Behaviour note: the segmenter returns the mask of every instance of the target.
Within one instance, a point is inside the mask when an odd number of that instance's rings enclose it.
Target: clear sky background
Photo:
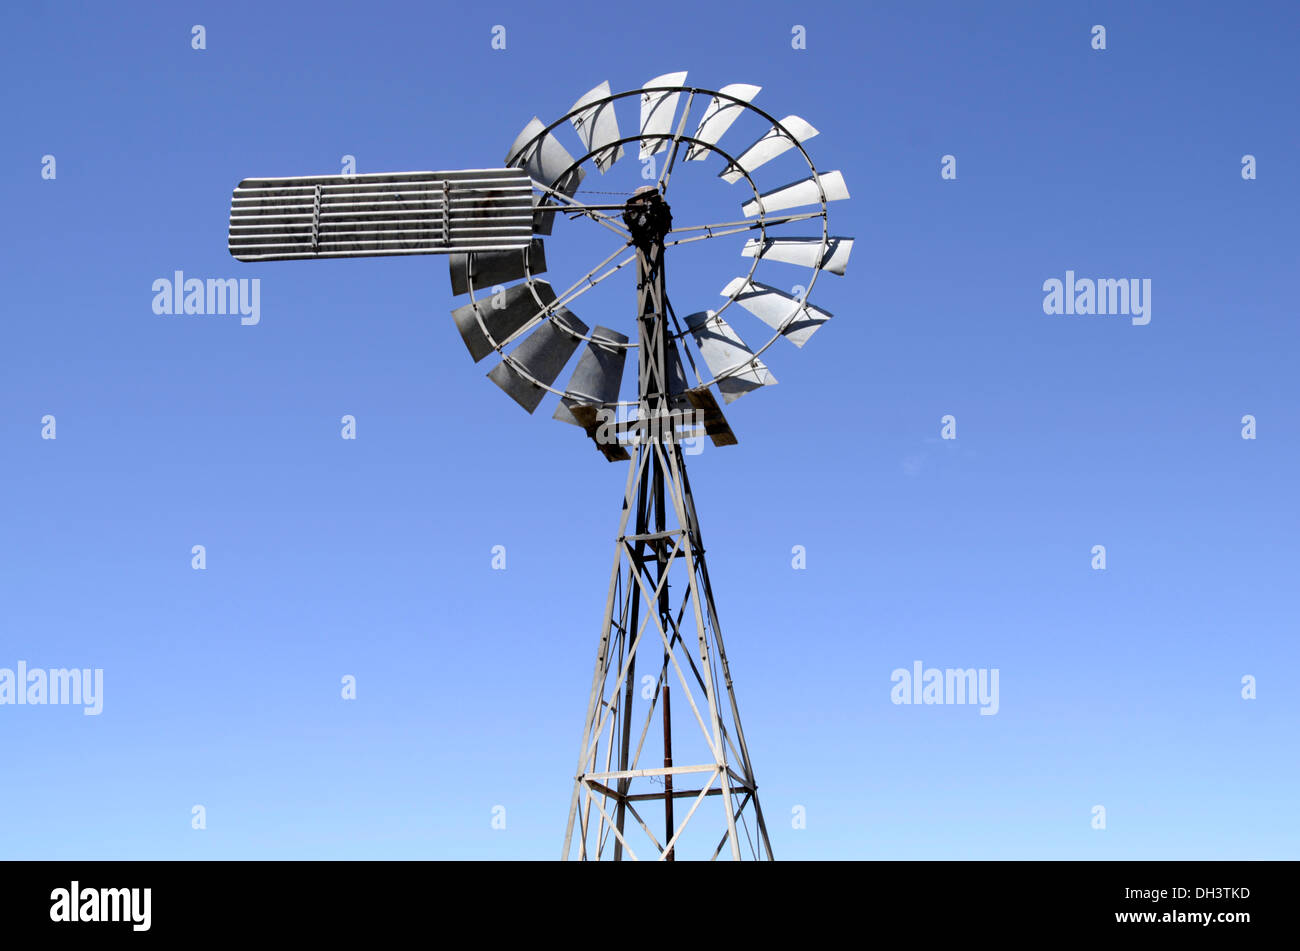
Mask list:
[[[771,3],[742,5],[332,4],[14,4],[0,39],[3,318],[0,322],[0,666],[104,668],[104,710],[0,705],[0,856],[11,858],[557,858],[562,840],[625,475],[543,407],[531,419],[485,379],[457,336],[443,257],[242,265],[225,250],[229,192],[244,177],[338,173],[345,153],[365,172],[497,166],[530,116],[552,120],[602,79],[623,90],[674,69],[702,87],[754,82],[769,113],[802,115],[821,131],[808,146],[820,168],[842,170],[854,198],[831,207],[831,231],[857,238],[847,277],[822,276],[813,301],[836,315],[800,352],[780,341],[764,356],[780,382],[728,409],[741,445],[688,458],[749,745],[777,858],[1294,858],[1298,857],[1297,400],[1298,17],[1293,3]],[[1069,270],[1080,276],[1151,279],[1152,322],[1044,315],[1042,283]],[[199,278],[260,277],[261,319],[155,316],[151,283],[178,270]],[[914,663],[1000,670],[1000,708],[892,705],[890,672]],[[669,265],[677,311],[704,309],[743,267],[737,237],[723,260]],[[630,274],[611,314],[574,308],[586,322],[630,327]],[[727,198],[716,158],[689,173]],[[358,439],[340,439],[341,415],[357,417]],[[940,179],[942,155],[956,156],[957,180]],[[507,547],[507,571],[491,570],[492,546]],[[342,676],[357,677],[358,699],[340,699]],[[190,569],[194,544],[207,546],[207,570]],[[1107,50],[1090,48],[1092,25],[1107,27]],[[1256,156],[1258,180],[1242,180],[1242,155]],[[943,415],[956,417],[957,440],[939,439]],[[57,416],[57,440],[41,439],[43,415]],[[190,828],[194,804],[207,808],[207,830]],[[1241,439],[1243,415],[1257,418],[1258,439]],[[1091,569],[1093,545],[1106,546],[1107,570]],[[206,27],[206,50],[191,49],[192,25]],[[791,49],[793,25],[806,27],[807,50]],[[41,178],[43,155],[56,156],[57,179]],[[795,176],[774,162],[768,185]]]

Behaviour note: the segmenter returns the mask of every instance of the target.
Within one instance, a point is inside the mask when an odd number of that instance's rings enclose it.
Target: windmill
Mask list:
[[[716,447],[738,443],[712,391],[728,403],[777,381],[761,357],[780,338],[799,349],[831,315],[807,302],[821,271],[843,275],[853,241],[829,233],[827,204],[850,197],[840,172],[818,172],[804,145],[818,131],[797,115],[777,119],[754,105],[758,86],[737,83],[713,90],[687,86],[685,72],[660,75],[639,89],[614,93],[602,82],[549,125],[534,117],[510,146],[501,169],[244,180],[233,192],[228,247],[241,262],[415,254],[449,254],[452,294],[469,298],[451,316],[474,362],[500,355],[487,377],[531,414],[552,393],[555,419],[581,428],[607,460],[629,462],[606,602],[561,857],[674,859],[683,847],[706,858],[773,858],[710,583],[683,447],[707,437]],[[721,286],[719,306],[678,316],[666,291],[667,252],[744,235],[748,271]],[[673,175],[716,154],[723,160],[717,179],[749,187],[737,217],[708,223],[687,219],[695,204],[668,203]],[[569,306],[626,268],[635,273],[634,324],[588,327]],[[574,244],[579,226],[615,248],[561,292],[541,276]],[[809,269],[791,293],[754,278],[763,262]],[[794,180],[763,191],[753,175],[776,159],[799,166]],[[580,194],[591,167],[613,183],[629,164],[636,187]],[[753,328],[766,324],[765,343],[752,350],[724,315],[732,305]],[[726,132],[748,125],[759,134],[735,155],[719,144]],[[623,136],[618,113],[636,111],[636,135]],[[623,399],[626,357],[636,350],[636,373]],[[555,384],[580,347],[582,351],[565,385]],[[599,312],[615,312],[633,297],[622,288],[617,304]]]

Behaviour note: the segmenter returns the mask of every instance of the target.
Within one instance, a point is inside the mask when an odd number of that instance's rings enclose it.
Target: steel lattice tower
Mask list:
[[[637,246],[639,430],[634,429],[635,452],[629,466],[613,566],[562,857],[570,858],[576,831],[578,859],[640,857],[630,842],[629,816],[656,857],[672,861],[676,842],[705,799],[720,798],[726,828],[712,855],[729,845],[732,858],[741,859],[741,833],[736,825],[749,808],[758,828],[748,842],[753,857],[772,857],[713,599],[698,518],[681,448],[673,433],[682,415],[671,394],[669,347],[674,347],[667,325],[663,239],[672,223],[667,204],[652,187],[633,197],[624,216]],[[674,763],[671,694],[675,682],[690,708],[703,755]],[[661,715],[663,765],[642,763],[643,749],[658,707]],[[653,695],[638,711],[637,659],[656,672]],[[646,810],[655,801],[663,804],[662,837],[655,835]],[[686,816],[675,826],[674,800],[687,800]]]

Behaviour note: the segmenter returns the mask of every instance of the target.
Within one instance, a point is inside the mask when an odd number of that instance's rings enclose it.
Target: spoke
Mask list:
[[[603,273],[593,278],[589,276],[582,279],[574,285],[547,308],[547,312],[566,305],[577,297],[586,292],[619,270],[636,261],[636,253],[634,252],[628,256],[612,266]],[[624,249],[620,250],[605,260],[601,266],[615,256]]]
[[[822,211],[760,219],[756,221],[745,220],[703,225],[689,226],[680,228],[674,227],[671,233],[701,231],[705,234],[665,242],[666,247],[714,237],[721,237],[793,222],[823,217]]]
[[[696,377],[697,385],[704,383],[689,348],[686,344],[683,328],[666,293],[664,297],[667,311],[671,318],[676,331],[676,335],[682,344],[681,348],[685,353],[692,370]]]
[[[672,146],[669,158],[657,186],[661,195],[665,195],[680,145],[695,93],[692,91],[689,95],[672,142]]]
[[[614,273],[635,260],[634,252],[602,274],[592,277],[599,271],[628,249],[630,243],[618,248],[580,278],[553,302],[544,306],[517,331],[498,344],[498,350],[506,346],[520,336],[532,330],[538,320],[543,319],[559,308],[564,306]]]
[[[594,220],[630,241],[630,232],[619,223],[611,216],[604,214],[597,210],[589,210],[600,206],[585,206],[560,192],[533,179],[534,186],[554,198],[564,206],[556,209],[564,212],[567,207],[573,207],[575,211]]]

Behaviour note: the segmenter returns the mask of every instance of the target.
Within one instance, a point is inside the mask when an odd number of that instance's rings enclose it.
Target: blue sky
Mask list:
[[[103,668],[105,709],[0,705],[0,855],[13,858],[554,858],[559,854],[625,475],[543,407],[531,419],[487,381],[460,344],[442,257],[241,265],[224,246],[230,189],[244,177],[337,173],[347,153],[362,172],[497,166],[530,116],[551,120],[602,79],[621,90],[681,68],[702,88],[755,82],[767,112],[803,115],[821,132],[808,146],[820,169],[842,169],[853,199],[831,206],[831,232],[857,239],[846,277],[821,277],[813,301],[836,316],[799,352],[780,341],[764,356],[780,382],[727,408],[741,445],[689,457],[718,607],[777,858],[1297,858],[1297,413],[1295,8],[1289,4],[949,3],[574,6],[392,4],[358,7],[299,4],[23,4],[9,12],[0,50],[5,122],[0,191],[10,223],[0,262],[0,666]],[[151,284],[179,269],[194,277],[261,279],[261,321],[154,315]],[[1152,281],[1152,322],[1043,314],[1043,282],[1066,274]],[[892,670],[925,666],[999,669],[1000,709],[891,704]],[[708,308],[742,265],[738,240],[668,271],[678,311]],[[730,200],[713,161],[691,170],[703,202]],[[630,327],[616,287],[597,312],[574,309],[588,322]],[[357,417],[358,439],[340,439],[341,415]],[[357,700],[340,699],[341,676],[357,677]],[[491,570],[492,546],[506,546],[508,570]],[[772,165],[771,185],[794,178],[794,165]],[[941,156],[956,156],[957,180],[940,178]],[[207,546],[207,570],[190,568],[194,544]],[[1106,26],[1107,49],[1091,49],[1092,25]],[[192,805],[206,807],[207,829],[191,829]],[[206,27],[206,50],[191,49],[192,25]],[[807,50],[791,49],[793,25],[806,27]],[[506,26],[506,50],[491,49],[492,26]],[[44,415],[57,417],[57,439],[40,438]],[[944,415],[956,417],[957,439],[939,438]],[[1106,570],[1091,569],[1093,545],[1106,546]],[[1258,178],[1242,180],[1244,154],[1256,156]]]

